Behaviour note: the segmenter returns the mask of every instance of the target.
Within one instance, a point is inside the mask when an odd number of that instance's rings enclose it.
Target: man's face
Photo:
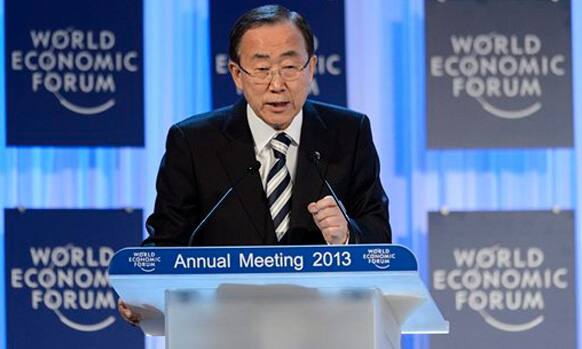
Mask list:
[[[286,129],[305,103],[313,77],[316,60],[315,56],[309,58],[309,65],[299,73],[299,77],[290,81],[283,78],[279,69],[292,66],[303,67],[308,59],[305,43],[300,31],[295,25],[289,22],[282,22],[274,24],[262,26],[248,30],[242,37],[239,47],[239,65],[233,62],[229,62],[229,69],[237,88],[241,90],[250,106],[260,118],[275,129]],[[252,74],[262,70],[275,70],[266,81],[260,81],[242,71],[240,67]]]

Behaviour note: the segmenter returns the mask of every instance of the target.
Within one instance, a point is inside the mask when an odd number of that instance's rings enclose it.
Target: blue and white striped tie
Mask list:
[[[280,133],[270,140],[270,144],[273,150],[276,161],[274,163],[268,174],[266,189],[267,198],[278,241],[280,241],[287,231],[289,227],[291,206],[292,184],[290,174],[286,165],[286,156],[288,148],[292,140],[286,133]]]

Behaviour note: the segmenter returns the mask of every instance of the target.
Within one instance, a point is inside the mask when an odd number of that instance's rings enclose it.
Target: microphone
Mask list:
[[[343,204],[339,199],[336,193],[331,186],[328,180],[322,174],[319,167],[319,163],[321,159],[321,155],[319,151],[314,151],[311,158],[314,164],[318,174],[320,178],[324,183],[331,194],[335,202],[338,206],[342,214],[346,220],[350,231],[354,236],[357,241],[357,235],[359,232],[359,230],[352,220],[348,215],[346,210]]]
[[[205,216],[202,221],[198,224],[191,234],[189,239],[188,246],[192,246],[194,238],[200,229],[205,226],[208,220],[214,213],[222,204],[223,202],[238,185],[241,181],[251,174],[258,172],[261,165],[259,161],[255,161],[251,166],[247,167],[246,171],[237,179],[234,183],[219,199],[213,206]]]

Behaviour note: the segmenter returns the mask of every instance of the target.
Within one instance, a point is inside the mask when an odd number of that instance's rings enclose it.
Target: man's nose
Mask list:
[[[271,80],[269,86],[270,91],[273,92],[280,92],[284,91],[286,87],[285,82],[282,78],[279,70],[271,72]]]

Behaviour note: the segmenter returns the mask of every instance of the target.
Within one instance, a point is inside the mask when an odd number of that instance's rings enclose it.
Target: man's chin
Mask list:
[[[264,120],[269,125],[276,130],[283,130],[287,128],[291,122],[293,118],[293,117],[286,115],[269,113]]]

